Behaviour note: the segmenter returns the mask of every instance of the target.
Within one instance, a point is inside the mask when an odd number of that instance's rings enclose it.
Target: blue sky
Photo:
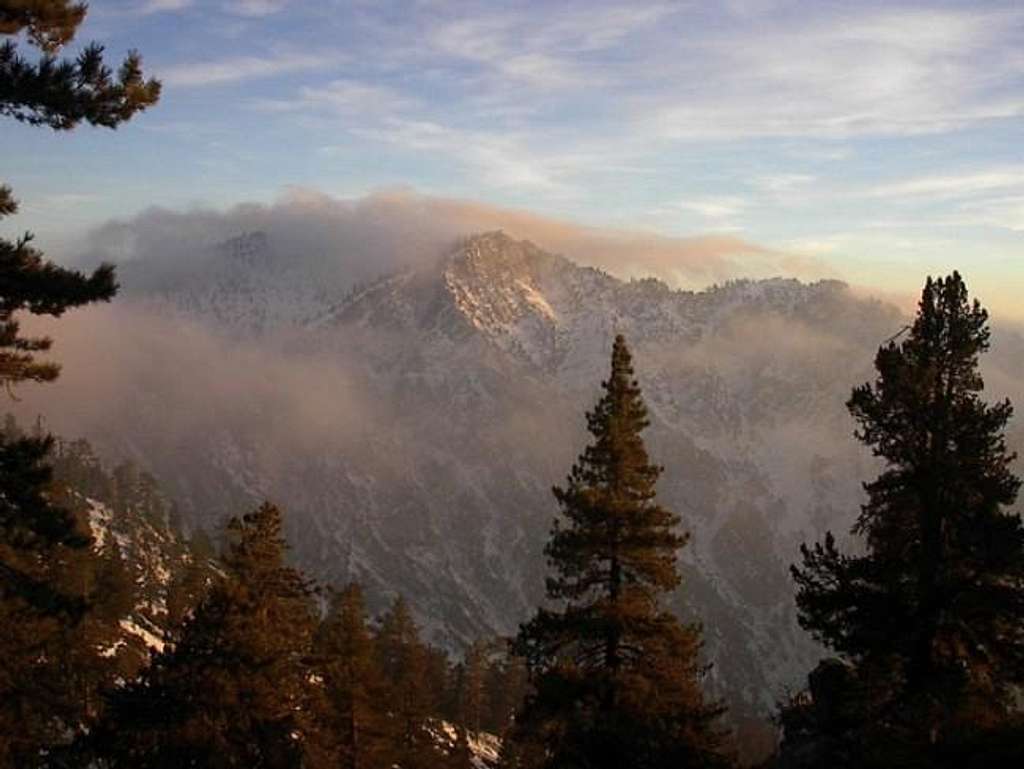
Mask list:
[[[777,0],[706,2],[485,2],[354,0],[94,0],[80,40],[100,39],[115,58],[134,46],[143,52],[146,68],[166,84],[160,105],[116,132],[86,128],[62,135],[3,122],[3,178],[23,201],[22,213],[3,230],[30,228],[59,250],[84,229],[155,205],[182,208],[273,200],[296,186],[347,198],[396,187],[520,208],[585,224],[680,235],[727,233],[780,250],[819,257],[850,281],[897,292],[915,291],[925,273],[960,268],[994,311],[1024,320],[1024,32],[1024,9],[1018,2],[841,3]]]

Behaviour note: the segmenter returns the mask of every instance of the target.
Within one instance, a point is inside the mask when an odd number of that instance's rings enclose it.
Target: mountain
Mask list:
[[[364,582],[375,611],[397,591],[407,596],[431,640],[455,648],[480,635],[512,634],[543,596],[544,544],[556,509],[550,487],[561,482],[586,440],[584,413],[596,401],[615,333],[628,337],[652,420],[646,439],[653,459],[665,466],[659,499],[680,514],[693,539],[684,554],[684,582],[674,601],[679,611],[704,622],[713,688],[727,696],[738,720],[766,713],[787,685],[796,685],[821,653],[796,626],[789,567],[801,541],[849,529],[861,499],[860,482],[874,474],[873,461],[850,436],[854,427],[843,406],[852,386],[871,378],[874,351],[907,323],[897,308],[859,296],[836,280],[806,284],[793,280],[736,281],[702,291],[678,291],[655,279],[624,281],[497,232],[465,238],[443,257],[355,286],[322,255],[280,254],[267,238],[255,233],[227,242],[173,273],[144,261],[121,273],[130,310],[196,322],[225,343],[223,358],[242,350],[249,369],[232,366],[194,392],[202,368],[221,371],[213,357],[183,377],[121,375],[137,392],[118,391],[115,410],[90,434],[109,456],[134,458],[158,477],[189,523],[209,526],[268,497],[284,507],[295,559],[306,571],[327,582]],[[185,432],[175,427],[198,402],[204,416]]]
[[[204,322],[246,336],[268,332],[286,326],[305,322],[324,309],[332,296],[344,292],[349,278],[338,272],[323,255],[305,254],[300,258],[279,251],[265,233],[257,231],[238,235],[197,253],[173,260],[150,262],[129,261],[118,269],[121,282],[135,294],[158,306],[165,304]]]

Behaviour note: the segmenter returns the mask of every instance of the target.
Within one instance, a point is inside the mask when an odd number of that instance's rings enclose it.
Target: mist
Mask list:
[[[265,232],[276,255],[303,272],[314,262],[339,291],[405,267],[429,265],[469,233],[497,229],[619,276],[656,275],[673,286],[700,286],[733,278],[780,274],[807,279],[829,274],[823,265],[731,238],[701,237],[682,239],[584,227],[526,212],[396,190],[347,201],[297,188],[272,205],[245,204],[223,211],[153,209],[131,219],[108,222],[85,237],[76,262],[114,261],[121,264],[124,290],[112,304],[74,311],[58,321],[27,317],[27,328],[55,337],[54,355],[64,371],[55,385],[22,387],[12,409],[28,419],[41,413],[56,433],[92,438],[111,458],[130,456],[145,466],[163,456],[163,474],[180,471],[170,486],[188,490],[192,481],[172,458],[188,456],[196,434],[208,433],[207,441],[254,452],[239,463],[250,468],[237,484],[252,498],[282,495],[291,485],[280,480],[281,456],[337,455],[362,465],[368,436],[385,436],[403,449],[373,455],[399,475],[422,435],[452,429],[444,420],[432,423],[430,409],[409,408],[408,393],[382,388],[376,369],[382,356],[394,360],[419,354],[414,342],[375,329],[284,327],[256,336],[233,335],[167,303],[153,302],[148,289],[203,279],[205,263],[220,243],[246,233]],[[691,345],[646,345],[637,350],[642,369],[680,389],[678,414],[666,415],[705,443],[731,452],[731,420],[756,420],[765,442],[770,434],[792,450],[763,454],[797,509],[807,506],[807,485],[801,480],[811,456],[834,454],[852,458],[860,453],[843,405],[851,387],[871,378],[874,349],[906,323],[910,303],[854,286],[825,318],[789,318],[747,310]],[[542,446],[551,462],[570,462],[589,394],[568,391],[554,403],[549,392],[503,389],[501,407],[480,429],[501,444]],[[999,326],[984,364],[990,397],[1024,401],[1024,337],[1012,326]],[[742,419],[734,413],[705,424],[701,388],[709,374],[742,405]],[[823,417],[787,411],[797,392],[827,401]],[[221,500],[216,511],[196,515],[222,515],[240,499]],[[774,390],[780,380],[791,392]]]
[[[65,260],[80,264],[145,262],[164,279],[201,269],[201,255],[224,240],[251,232],[264,232],[280,253],[306,259],[323,259],[345,272],[354,284],[403,268],[431,262],[450,250],[456,241],[471,234],[500,229],[515,238],[530,240],[548,251],[564,255],[579,264],[597,267],[621,278],[655,276],[678,288],[700,288],[734,278],[758,278],[779,275],[809,279],[838,276],[822,260],[778,251],[731,236],[715,235],[672,237],[636,231],[589,227],[524,211],[463,200],[429,196],[405,190],[381,192],[360,198],[338,199],[313,190],[293,188],[271,205],[246,203],[225,210],[195,209],[182,212],[153,208],[129,219],[111,221],[87,233],[75,251],[65,255]]]

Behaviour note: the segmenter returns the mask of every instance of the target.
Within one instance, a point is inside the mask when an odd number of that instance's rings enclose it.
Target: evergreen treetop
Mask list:
[[[705,701],[700,687],[700,628],[683,625],[660,605],[659,598],[680,584],[675,555],[688,539],[676,529],[680,518],[655,501],[655,484],[662,469],[650,462],[640,434],[649,424],[625,339],[618,335],[613,345],[610,377],[602,383],[603,395],[586,419],[592,440],[573,466],[565,487],[552,489],[562,514],[555,522],[546,552],[553,575],[547,579],[547,598],[559,608],[543,608],[521,628],[512,648],[525,659],[534,691],[520,711],[504,757],[508,765],[522,767],[614,767],[721,766],[729,764],[722,751],[723,736],[716,723],[723,709]]]
[[[859,426],[856,434],[885,464],[880,476],[864,486],[868,497],[851,531],[865,540],[864,554],[842,554],[830,532],[823,543],[802,547],[803,565],[793,567],[801,626],[854,663],[876,706],[894,718],[911,713],[930,740],[970,710],[986,709],[993,718],[1005,718],[1015,688],[1024,683],[1024,529],[1019,516],[1008,512],[1020,488],[1003,435],[1013,410],[1007,401],[990,405],[983,400],[979,356],[989,349],[988,315],[976,300],[970,303],[962,276],[957,273],[925,283],[915,320],[905,339],[881,346],[875,360],[877,379],[854,389],[847,406]]]

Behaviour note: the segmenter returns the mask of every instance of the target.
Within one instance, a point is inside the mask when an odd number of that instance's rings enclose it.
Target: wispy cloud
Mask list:
[[[872,189],[869,194],[874,197],[887,198],[925,198],[937,200],[961,198],[994,191],[1019,190],[1024,195],[1024,166],[1009,167],[983,170],[973,170],[956,174],[923,176],[879,185]]]
[[[719,196],[715,197],[693,198],[678,202],[677,207],[682,210],[692,212],[708,219],[717,220],[731,219],[740,213],[746,208],[747,202],[741,198],[734,196]]]
[[[480,183],[490,187],[539,189],[555,195],[571,194],[571,188],[559,175],[559,163],[532,151],[521,138],[513,134],[463,130],[428,121],[406,120],[393,118],[385,121],[380,127],[354,130],[355,135],[392,144],[406,151],[441,153],[471,170]]]
[[[984,10],[949,11],[913,9],[814,17],[800,24],[750,25],[727,37],[698,42],[699,55],[686,63],[692,76],[683,80],[686,94],[673,97],[669,91],[654,95],[651,106],[638,114],[638,123],[650,133],[669,139],[730,139],[761,136],[801,136],[844,137],[866,135],[915,135],[955,130],[971,124],[1024,115],[1021,74],[1002,53],[1024,34],[1024,13]]]
[[[318,111],[340,114],[354,114],[364,118],[368,115],[395,115],[417,104],[416,100],[390,88],[346,79],[338,79],[321,86],[302,86],[294,97],[285,99],[260,99],[253,103],[259,109],[275,112]]]
[[[755,186],[770,193],[777,194],[785,194],[804,187],[814,182],[816,177],[812,175],[799,173],[779,173],[781,174],[768,175],[757,178],[754,182]]]
[[[674,11],[670,4],[639,4],[612,8],[596,6],[525,15],[494,15],[472,16],[436,25],[429,35],[429,43],[435,52],[444,56],[474,62],[510,79],[545,88],[566,88],[594,85],[606,81],[608,74],[603,66],[585,66],[579,58],[612,48],[640,29],[647,27]]]
[[[953,217],[952,224],[958,221],[962,224],[969,225],[993,227],[1011,230],[1015,232],[1024,232],[1024,194],[1018,194],[965,203],[958,215]]]
[[[180,11],[194,6],[194,0],[148,0],[140,5],[136,11],[138,15],[150,15],[160,13]]]
[[[230,13],[246,17],[261,17],[275,14],[283,10],[288,3],[288,0],[234,0],[224,5],[224,9]]]
[[[274,53],[263,57],[245,56],[183,64],[161,71],[160,76],[166,85],[184,87],[200,87],[217,85],[298,72],[323,69],[335,65],[340,58],[334,53]]]

